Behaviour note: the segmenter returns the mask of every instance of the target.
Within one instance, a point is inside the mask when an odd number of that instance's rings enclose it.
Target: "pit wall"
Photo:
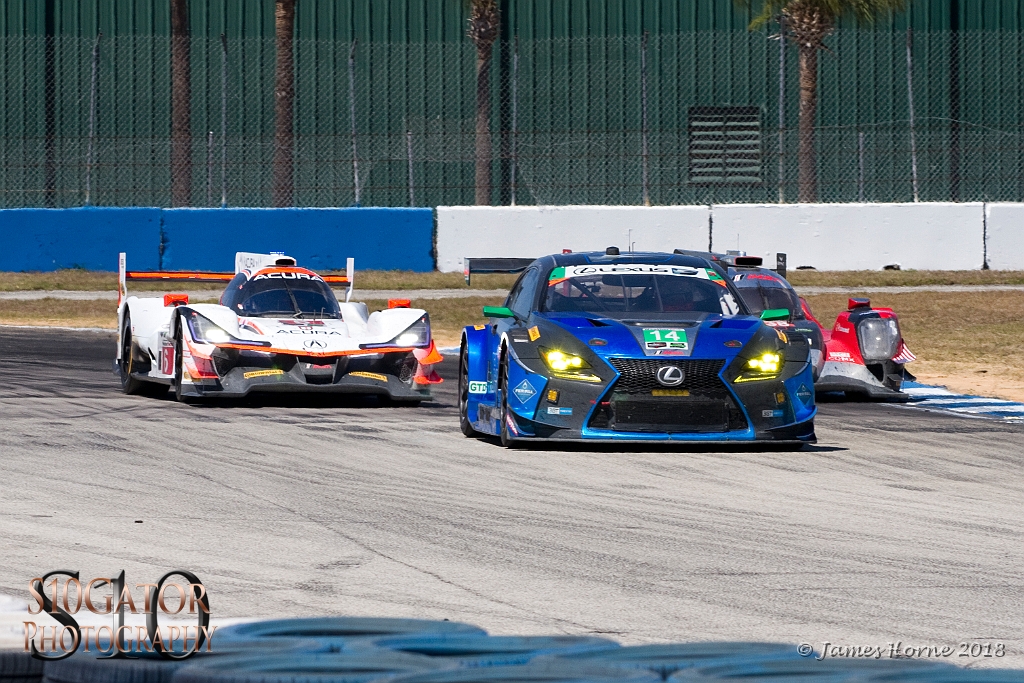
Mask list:
[[[49,271],[65,268],[116,271],[118,252],[126,252],[129,270],[168,270],[233,271],[236,251],[264,253],[278,250],[296,258],[299,264],[318,270],[344,270],[347,257],[354,257],[357,269],[398,269],[425,272],[435,269],[432,250],[433,218],[432,209],[362,208],[314,209],[183,209],[90,207],[67,209],[0,209],[0,271]]]
[[[663,207],[437,207],[437,269],[450,272],[462,270],[464,257],[532,257],[563,251],[601,250],[610,245],[637,250],[671,251],[676,248],[723,251],[739,249],[765,258],[765,263],[774,265],[776,252],[787,253],[789,267],[811,266],[820,270],[877,270],[896,263],[903,269],[936,270],[977,270],[987,261],[992,268],[1024,270],[1024,204],[942,203],[897,204],[726,205]]]
[[[117,253],[127,252],[129,269],[231,271],[235,251],[282,251],[297,258],[299,263],[320,270],[343,269],[347,257],[355,257],[357,269],[462,271],[464,257],[532,257],[564,251],[602,250],[611,244],[623,249],[669,251],[677,248],[724,251],[738,248],[774,264],[777,251],[787,253],[789,267],[812,266],[820,270],[876,270],[895,263],[905,269],[974,270],[986,263],[993,269],[1024,270],[1024,204],[996,203],[837,204],[640,207],[592,206],[540,207],[437,207],[436,214],[430,209],[368,208],[314,209],[186,209],[134,208],[0,209],[0,271],[48,271],[64,268],[116,271]]]

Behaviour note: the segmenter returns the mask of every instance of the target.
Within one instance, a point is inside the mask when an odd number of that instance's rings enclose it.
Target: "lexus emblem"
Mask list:
[[[307,349],[326,349],[326,343],[322,341],[313,339],[314,340],[306,340],[304,343],[304,347]]]
[[[659,384],[668,387],[675,387],[680,385],[684,382],[685,376],[683,369],[677,366],[664,366],[657,369],[656,378]]]

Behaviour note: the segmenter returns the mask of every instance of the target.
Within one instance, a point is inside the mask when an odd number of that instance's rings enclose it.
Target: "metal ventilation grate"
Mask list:
[[[689,148],[689,182],[699,184],[726,184],[758,183],[762,181],[761,111],[756,107],[691,107],[689,111],[688,144]]]

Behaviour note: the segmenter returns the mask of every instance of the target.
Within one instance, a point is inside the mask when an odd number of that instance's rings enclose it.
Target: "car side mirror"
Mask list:
[[[488,318],[497,318],[499,319],[512,318],[516,317],[513,311],[506,307],[484,306],[483,309],[483,315]]]
[[[790,316],[790,309],[765,309],[760,316],[761,320],[768,321],[788,320]]]

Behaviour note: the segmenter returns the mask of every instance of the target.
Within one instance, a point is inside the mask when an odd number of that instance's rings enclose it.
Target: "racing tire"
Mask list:
[[[468,368],[468,350],[465,343],[462,346],[460,354],[458,387],[459,415],[460,429],[465,436],[472,438],[480,436],[479,432],[473,428],[468,412],[469,389]]]
[[[499,380],[498,384],[501,391],[499,437],[502,446],[510,449],[518,447],[518,442],[514,439],[509,431],[508,425],[509,413],[507,396],[508,392],[508,360],[507,353],[502,355],[499,367]]]
[[[175,400],[182,403],[189,403],[195,400],[191,397],[187,396],[183,394],[182,386],[183,368],[183,335],[182,328],[183,322],[179,320],[175,330],[174,339],[174,378],[173,383]]]
[[[118,363],[118,371],[122,392],[129,395],[142,395],[156,397],[166,394],[166,386],[158,383],[148,382],[136,378],[131,375],[134,365],[133,340],[131,330],[131,323],[130,314],[126,312],[121,337],[121,351]]]

